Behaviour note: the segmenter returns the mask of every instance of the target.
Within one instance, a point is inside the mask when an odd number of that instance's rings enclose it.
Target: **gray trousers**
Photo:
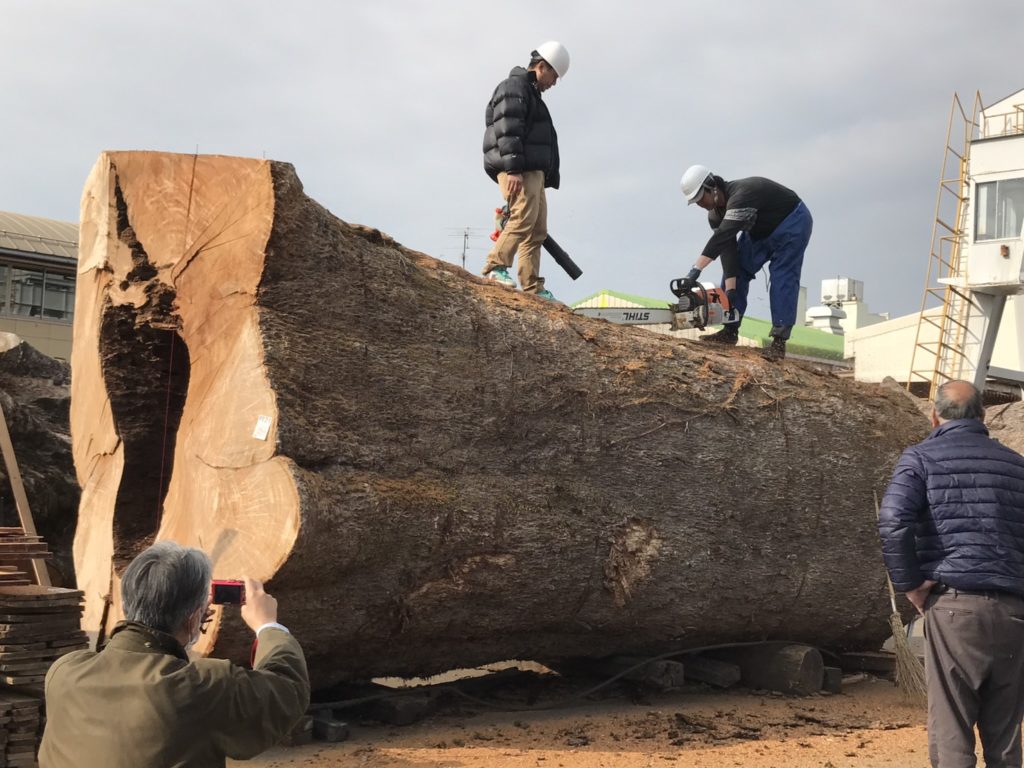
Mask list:
[[[928,681],[928,721],[929,753],[932,766],[940,768],[972,768],[976,765],[974,726],[977,725],[987,768],[1022,768],[1021,722],[1024,715],[1024,598],[1004,592],[966,593],[950,589],[946,593],[929,595],[925,611],[926,670]]]

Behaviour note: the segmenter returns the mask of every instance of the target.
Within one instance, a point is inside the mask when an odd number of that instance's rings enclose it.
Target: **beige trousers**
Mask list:
[[[516,252],[518,252],[518,275],[520,287],[524,292],[536,293],[544,289],[544,279],[539,276],[541,246],[547,236],[547,211],[543,171],[530,171],[522,173],[523,189],[513,200],[509,201],[508,190],[508,175],[503,172],[498,174],[498,180],[503,198],[509,202],[510,216],[498,239],[488,255],[483,274],[487,274],[493,269],[499,267],[511,268]]]

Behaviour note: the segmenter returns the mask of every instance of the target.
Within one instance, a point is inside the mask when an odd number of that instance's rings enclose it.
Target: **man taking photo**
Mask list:
[[[240,615],[258,637],[252,671],[222,659],[202,658],[190,662],[185,649],[197,640],[209,611],[212,567],[206,553],[167,541],[158,543],[139,554],[124,572],[121,584],[125,620],[116,627],[102,651],[78,651],[63,656],[52,665],[45,682],[47,723],[39,754],[40,768],[172,768],[224,768],[226,758],[247,759],[277,743],[308,708],[310,689],[304,656],[298,643],[277,620],[277,600],[265,593],[260,582],[245,578],[245,601]]]

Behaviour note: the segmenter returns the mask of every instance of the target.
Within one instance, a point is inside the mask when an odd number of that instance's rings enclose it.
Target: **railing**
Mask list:
[[[990,114],[984,114],[981,127],[983,139],[1000,136],[1024,134],[1024,104],[1015,104],[1009,112]]]

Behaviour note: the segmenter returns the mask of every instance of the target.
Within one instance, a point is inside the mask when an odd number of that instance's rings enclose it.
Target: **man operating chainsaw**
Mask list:
[[[550,114],[540,95],[565,75],[569,67],[569,53],[562,44],[549,40],[532,52],[528,68],[515,67],[494,91],[485,113],[486,128],[483,144],[485,172],[498,183],[509,208],[509,218],[487,257],[482,274],[511,288],[516,284],[508,272],[518,251],[518,275],[522,291],[553,300],[539,273],[541,248],[547,236],[547,212],[545,188],[557,189],[560,181],[557,136]]]
[[[771,343],[763,353],[769,361],[785,358],[786,344],[795,323],[803,258],[810,238],[813,223],[810,211],[795,192],[769,179],[755,176],[727,182],[700,164],[687,169],[681,180],[681,188],[690,205],[694,203],[707,210],[709,223],[714,232],[687,276],[680,281],[684,289],[695,286],[702,270],[721,256],[724,288],[731,307],[738,316],[717,332],[703,336],[701,340],[734,346],[738,341],[738,330],[747,306],[749,283],[766,263],[770,266],[769,293],[772,320]]]

